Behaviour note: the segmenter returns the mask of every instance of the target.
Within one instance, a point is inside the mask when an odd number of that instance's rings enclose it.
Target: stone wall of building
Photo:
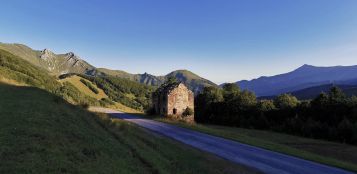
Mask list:
[[[182,114],[187,107],[194,109],[194,96],[193,92],[188,89],[185,85],[181,84],[179,85],[168,93],[167,96],[167,111],[166,115],[182,115]]]

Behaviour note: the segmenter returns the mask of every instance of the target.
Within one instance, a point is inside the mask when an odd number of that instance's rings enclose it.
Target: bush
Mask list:
[[[187,107],[182,114],[182,116],[190,116],[194,114],[194,112],[192,108]]]

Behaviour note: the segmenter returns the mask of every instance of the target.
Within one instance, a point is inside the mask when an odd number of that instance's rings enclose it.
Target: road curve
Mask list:
[[[90,110],[111,114],[113,117],[123,119],[134,123],[149,130],[153,131],[176,140],[204,151],[209,152],[233,162],[254,168],[268,174],[346,174],[352,174],[352,172],[306,160],[274,152],[226,139],[210,135],[187,129],[164,123],[155,121],[109,109],[103,108],[93,108]]]

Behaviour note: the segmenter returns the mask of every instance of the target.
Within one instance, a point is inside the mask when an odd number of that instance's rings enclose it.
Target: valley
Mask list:
[[[195,0],[138,0],[134,1],[122,0],[65,0],[55,1],[3,0],[0,8],[0,174],[353,174],[357,171],[357,0],[301,0],[297,1],[271,0],[250,1],[244,0]]]
[[[345,97],[337,91],[329,91],[338,85],[349,98],[345,100],[353,105],[354,85],[354,76],[343,75],[339,78],[328,75],[329,80],[319,81],[311,80],[282,90],[284,91],[270,93],[277,95],[256,97],[253,91],[261,89],[249,87],[249,81],[241,82],[242,91],[236,84],[226,84],[221,87],[187,70],[176,70],[164,76],[155,76],[148,74],[132,74],[122,71],[94,67],[72,53],[56,54],[48,50],[37,51],[20,44],[0,44],[0,79],[2,94],[0,116],[6,120],[2,131],[5,144],[0,145],[7,151],[2,151],[3,156],[11,153],[12,159],[2,158],[9,161],[5,166],[0,166],[0,172],[9,173],[12,166],[21,164],[24,168],[20,168],[13,173],[35,171],[40,173],[47,172],[64,171],[64,173],[92,173],[116,171],[120,169],[129,173],[194,173],[198,171],[208,173],[255,173],[259,172],[272,173],[279,171],[294,173],[294,170],[279,167],[282,162],[270,164],[271,169],[264,168],[268,164],[252,165],[241,158],[236,161],[235,156],[242,153],[249,155],[253,154],[241,151],[229,150],[221,153],[234,155],[229,157],[214,152],[217,150],[208,150],[183,141],[183,142],[206,152],[202,152],[162,136],[167,134],[155,129],[158,135],[136,125],[129,123],[135,119],[115,119],[104,114],[88,112],[87,108],[96,107],[112,108],[121,112],[137,114],[141,117],[152,118],[147,115],[151,107],[152,93],[169,80],[174,79],[184,84],[195,93],[195,119],[198,124],[191,125],[158,117],[153,119],[194,130],[194,134],[200,132],[244,143],[235,145],[240,146],[247,144],[269,150],[302,158],[302,162],[312,166],[310,169],[306,168],[306,172],[314,173],[316,162],[332,166],[316,169],[328,173],[356,171],[355,158],[347,154],[354,153],[355,147],[342,144],[327,142],[283,134],[286,127],[275,127],[276,117],[285,112],[294,112],[303,102],[296,100],[295,106],[289,104],[286,110],[277,101],[281,98],[282,105],[287,100],[293,100],[293,96],[279,94],[286,91],[302,99],[313,102],[320,93],[324,92],[333,97]],[[300,69],[287,74],[253,80],[251,84],[257,84],[260,79],[271,78],[274,82],[263,80],[262,86],[275,85],[279,86],[299,78],[309,79],[298,73],[314,73],[318,76],[326,71],[336,73],[353,71],[355,67],[342,67],[325,69],[305,65]],[[12,133],[8,127],[14,127],[21,132],[25,131],[29,133],[21,135],[19,140],[10,140]],[[332,141],[355,143],[354,135],[344,134],[348,139],[335,139],[334,134],[330,134]],[[328,158],[324,158],[322,151],[314,146],[306,147],[311,143],[323,144],[329,151]],[[31,145],[19,144],[14,151],[10,145],[15,141],[32,141]],[[288,133],[305,136],[298,126]],[[302,120],[288,120],[278,126],[288,126]],[[347,148],[352,152],[338,153],[336,147]],[[342,131],[341,124],[346,121],[339,118],[338,124],[335,130]],[[306,118],[310,130],[317,124]],[[38,167],[44,164],[55,164],[60,167]],[[128,164],[140,164],[140,168],[131,168]],[[97,142],[89,147],[83,147],[90,141]],[[66,125],[62,132],[55,132],[62,125]],[[54,158],[42,157],[50,154],[59,156]],[[311,138],[321,138],[320,135],[311,134]],[[251,130],[252,128],[267,130],[266,132]],[[35,163],[27,163],[35,155]],[[181,153],[177,158],[172,157],[173,153]],[[295,141],[299,138],[300,145],[293,145]],[[87,135],[73,134],[74,130]],[[70,166],[74,163],[80,163],[79,167]],[[215,148],[220,148],[225,145],[217,144]],[[69,142],[65,146],[58,141]],[[98,168],[86,167],[97,164]],[[104,147],[101,143],[103,140],[108,147]],[[61,136],[58,140],[54,140],[54,136]],[[227,125],[220,127],[209,124]],[[237,106],[238,110],[228,111]],[[244,128],[231,128],[226,126],[242,127]],[[283,137],[286,142],[275,137]],[[119,149],[107,149],[114,146]],[[117,163],[123,164],[118,166],[112,166]],[[214,163],[207,168],[207,163]],[[269,154],[274,152],[262,150]],[[227,116],[223,111],[230,112]],[[14,119],[23,121],[17,123]],[[302,126],[304,132],[307,126]],[[246,161],[252,161],[249,156]],[[196,168],[190,169],[191,164]],[[17,129],[20,125],[24,129]],[[21,102],[15,99],[22,98]],[[291,164],[301,163],[296,161]],[[275,78],[281,79],[275,82]],[[353,129],[352,125],[348,130]]]

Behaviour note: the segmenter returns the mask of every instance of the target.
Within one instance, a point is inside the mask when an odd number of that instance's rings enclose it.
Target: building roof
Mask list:
[[[181,84],[185,85],[181,82],[173,82],[175,83],[170,83],[161,85],[155,92],[154,95],[157,95],[161,93],[167,94],[171,91],[176,88]]]

